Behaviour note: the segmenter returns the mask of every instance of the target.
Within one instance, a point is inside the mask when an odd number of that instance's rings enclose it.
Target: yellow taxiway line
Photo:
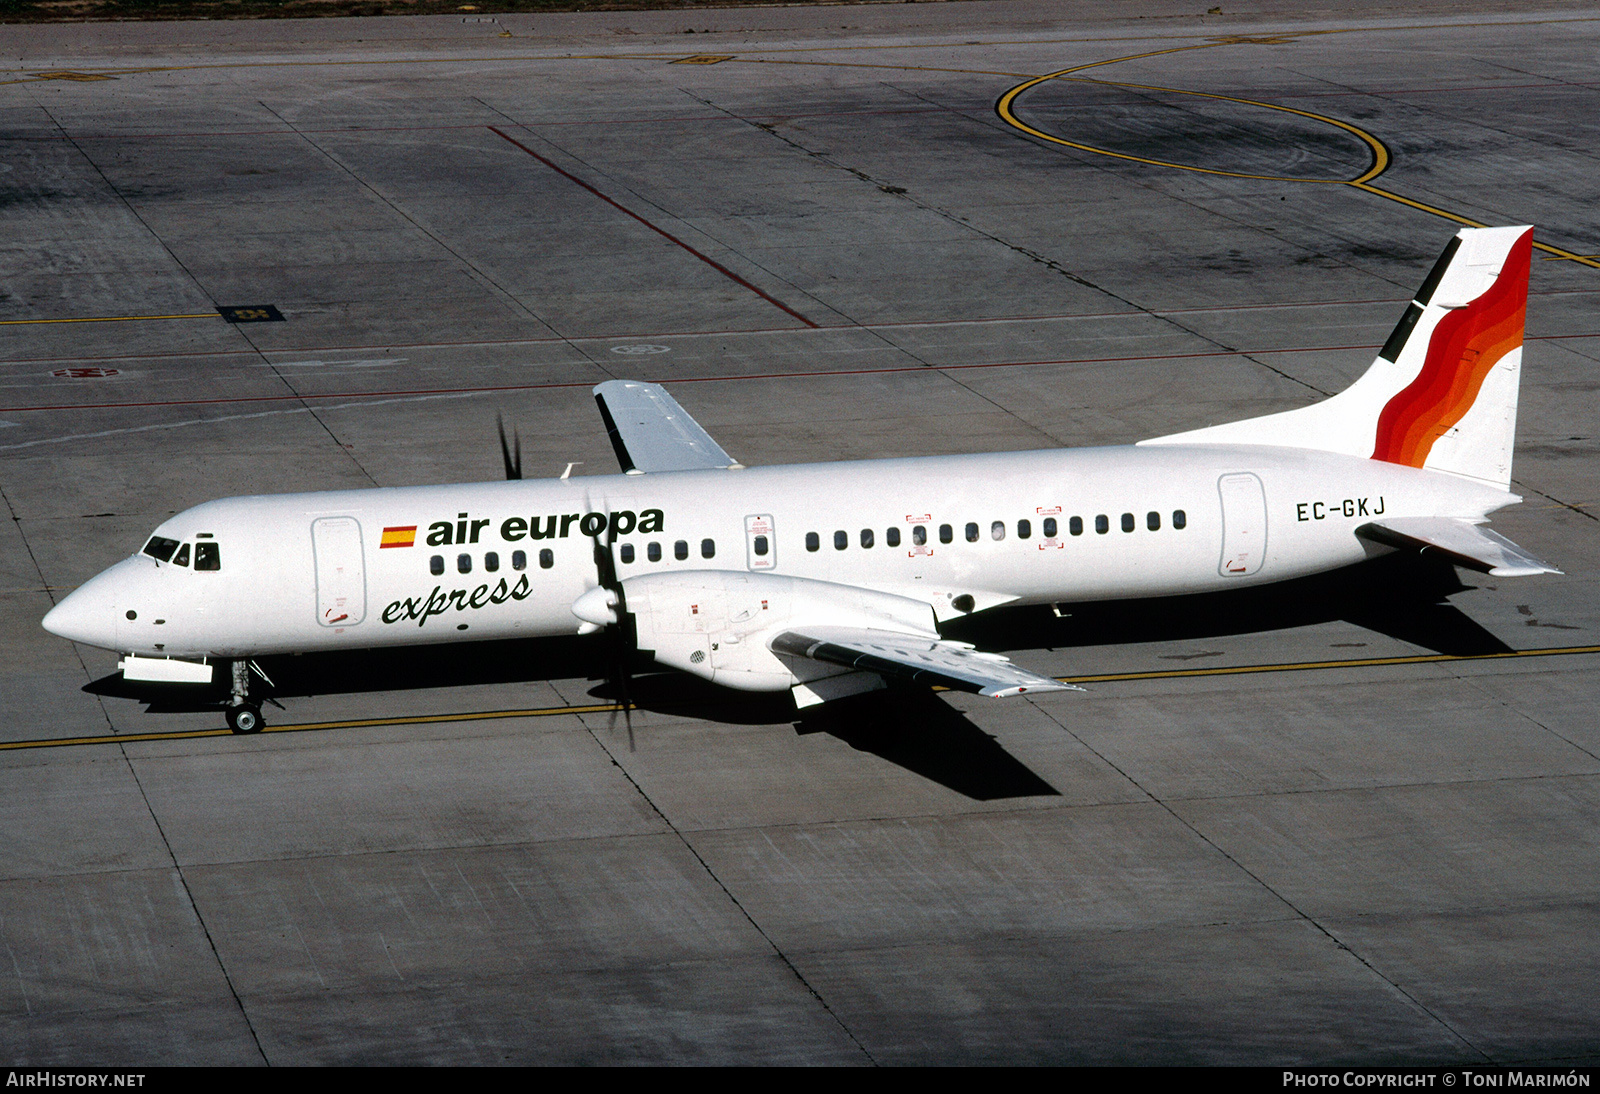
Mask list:
[[[1057,677],[1063,683],[1084,684],[1379,667],[1578,655],[1600,653],[1600,644],[1462,655],[1438,654],[1148,671]],[[265,727],[263,733],[293,733],[366,728],[622,712],[623,704],[603,703],[597,704],[300,723]],[[0,751],[195,739],[233,736],[227,728],[196,730],[102,735],[0,742]]]
[[[213,319],[221,318],[220,313],[214,311],[209,313],[186,314],[91,317],[17,320],[0,320],[0,326],[11,325],[28,325],[113,322],[170,320]]]
[[[1383,141],[1356,125],[1325,115],[1262,101],[1174,88],[1080,77],[1073,75],[1092,68],[1191,50],[1214,48],[1237,44],[1271,43],[1270,39],[1239,38],[1193,44],[1092,62],[1033,77],[1009,89],[996,102],[995,111],[1006,124],[1040,140],[1090,153],[1170,169],[1235,178],[1318,185],[1348,185],[1363,192],[1470,227],[1488,227],[1483,222],[1371,185],[1372,180],[1384,173],[1393,161]],[[1018,98],[1033,88],[1050,81],[1067,79],[1113,86],[1192,96],[1236,103],[1291,114],[1333,126],[1357,137],[1366,145],[1371,157],[1368,168],[1352,179],[1299,178],[1231,171],[1177,163],[1112,151],[1059,137],[1027,124],[1016,115],[1014,107]],[[1568,260],[1600,270],[1600,260],[1536,241],[1533,247],[1552,256],[1552,260]]]

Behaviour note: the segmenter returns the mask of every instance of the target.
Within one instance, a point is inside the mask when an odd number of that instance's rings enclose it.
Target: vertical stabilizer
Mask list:
[[[1255,444],[1318,449],[1451,473],[1506,488],[1510,479],[1531,254],[1531,227],[1464,229],[1451,240],[1368,371],[1344,392],[1310,407],[1149,440],[1141,444]]]

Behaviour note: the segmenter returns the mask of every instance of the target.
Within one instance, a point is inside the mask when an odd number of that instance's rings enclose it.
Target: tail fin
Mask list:
[[[1460,475],[1505,488],[1509,487],[1531,256],[1531,227],[1462,229],[1444,251],[1369,370],[1345,391],[1314,406],[1139,442],[1143,444],[1260,444],[1331,451]]]

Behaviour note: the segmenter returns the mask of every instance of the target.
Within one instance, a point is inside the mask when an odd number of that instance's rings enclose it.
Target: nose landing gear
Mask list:
[[[260,733],[265,724],[259,704],[247,702],[233,704],[227,709],[226,718],[230,730],[236,735]]]
[[[226,711],[226,720],[229,728],[235,734],[242,735],[259,733],[265,725],[260,702],[252,699],[249,694],[249,682],[250,664],[248,660],[240,659],[232,662],[232,681],[230,701]]]

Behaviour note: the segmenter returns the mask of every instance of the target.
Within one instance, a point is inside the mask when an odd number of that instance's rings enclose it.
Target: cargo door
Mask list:
[[[320,625],[341,629],[359,624],[365,616],[365,584],[362,533],[358,521],[351,517],[318,518],[312,525],[316,575],[318,620]]]

